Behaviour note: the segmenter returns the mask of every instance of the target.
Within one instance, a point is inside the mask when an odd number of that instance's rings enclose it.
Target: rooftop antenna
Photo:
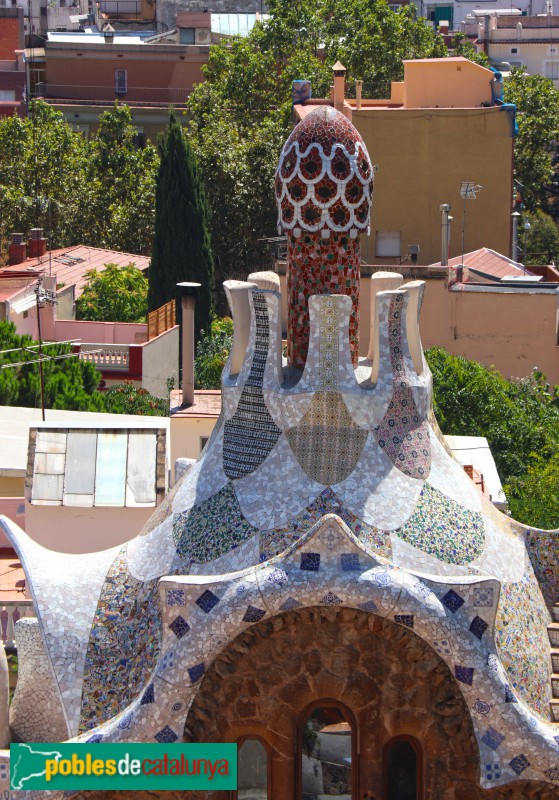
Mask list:
[[[484,188],[474,182],[462,182],[460,190],[460,195],[464,201],[463,212],[462,239],[462,245],[461,262],[463,267],[464,257],[465,228],[466,212],[466,200],[475,200],[477,193]]]

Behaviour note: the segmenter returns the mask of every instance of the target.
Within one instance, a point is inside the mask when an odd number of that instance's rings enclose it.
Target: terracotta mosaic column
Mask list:
[[[357,364],[359,332],[360,233],[368,229],[372,191],[372,167],[366,148],[358,132],[345,116],[330,106],[322,106],[314,110],[297,125],[283,148],[276,175],[276,194],[279,212],[278,229],[286,232],[288,241],[288,363],[303,368],[307,357],[309,337],[308,298],[316,294],[345,294],[351,297],[353,306],[350,321],[350,346],[353,363]]]

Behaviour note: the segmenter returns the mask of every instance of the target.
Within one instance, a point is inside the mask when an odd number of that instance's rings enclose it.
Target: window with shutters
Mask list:
[[[115,69],[115,94],[126,94],[127,90],[127,70],[121,69]]]
[[[399,231],[376,231],[375,250],[376,257],[400,257],[401,253],[401,236]]]

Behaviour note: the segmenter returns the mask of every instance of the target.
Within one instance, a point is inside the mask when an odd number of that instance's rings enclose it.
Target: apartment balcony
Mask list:
[[[180,107],[185,105],[193,87],[182,88],[129,87],[126,92],[116,92],[115,87],[66,85],[47,83],[37,83],[34,96],[65,104],[112,105],[117,99],[131,106],[164,107],[171,105]]]
[[[177,384],[179,347],[179,327],[174,324],[174,319],[167,315],[166,326],[160,318],[159,326],[155,325],[156,319],[151,319],[149,329],[147,324],[113,323],[104,323],[69,320],[57,321],[55,338],[59,341],[75,341],[74,351],[80,354],[80,358],[95,365],[101,373],[103,381],[99,388],[108,388],[112,385],[130,381],[162,399],[168,396],[167,380],[172,378]],[[152,315],[162,317],[162,308]]]
[[[102,344],[82,344],[79,349],[81,360],[93,363],[101,372],[129,372],[131,363],[130,356],[130,345]]]

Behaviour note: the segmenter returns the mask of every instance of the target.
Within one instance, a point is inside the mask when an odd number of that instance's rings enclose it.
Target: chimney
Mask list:
[[[356,110],[361,110],[362,106],[362,94],[363,80],[356,80]]]
[[[24,234],[20,233],[11,233],[11,241],[9,245],[8,258],[8,262],[9,266],[21,264],[26,261],[27,255],[27,246],[24,240]]]
[[[46,252],[46,240],[43,235],[43,228],[34,228],[30,231],[28,243],[28,258],[37,258],[43,256]]]
[[[344,101],[345,97],[345,80],[346,68],[338,61],[333,67],[334,80],[333,103],[336,110],[343,112]]]
[[[487,56],[489,52],[489,37],[490,23],[490,19],[489,15],[484,15],[484,22],[483,45],[483,50]]]
[[[114,40],[115,29],[108,22],[102,29],[104,40],[106,44],[113,44]]]
[[[515,211],[511,214],[512,220],[512,236],[511,259],[514,262],[518,262],[518,225],[521,215],[520,213]]]
[[[451,209],[451,205],[447,203],[443,203],[438,207],[442,215],[441,232],[441,266],[448,266],[448,261],[450,241],[450,223],[451,217],[448,215]]]
[[[195,312],[196,294],[201,285],[200,283],[183,282],[176,285],[181,294],[182,316],[182,406],[194,404],[194,369],[195,347]]]

